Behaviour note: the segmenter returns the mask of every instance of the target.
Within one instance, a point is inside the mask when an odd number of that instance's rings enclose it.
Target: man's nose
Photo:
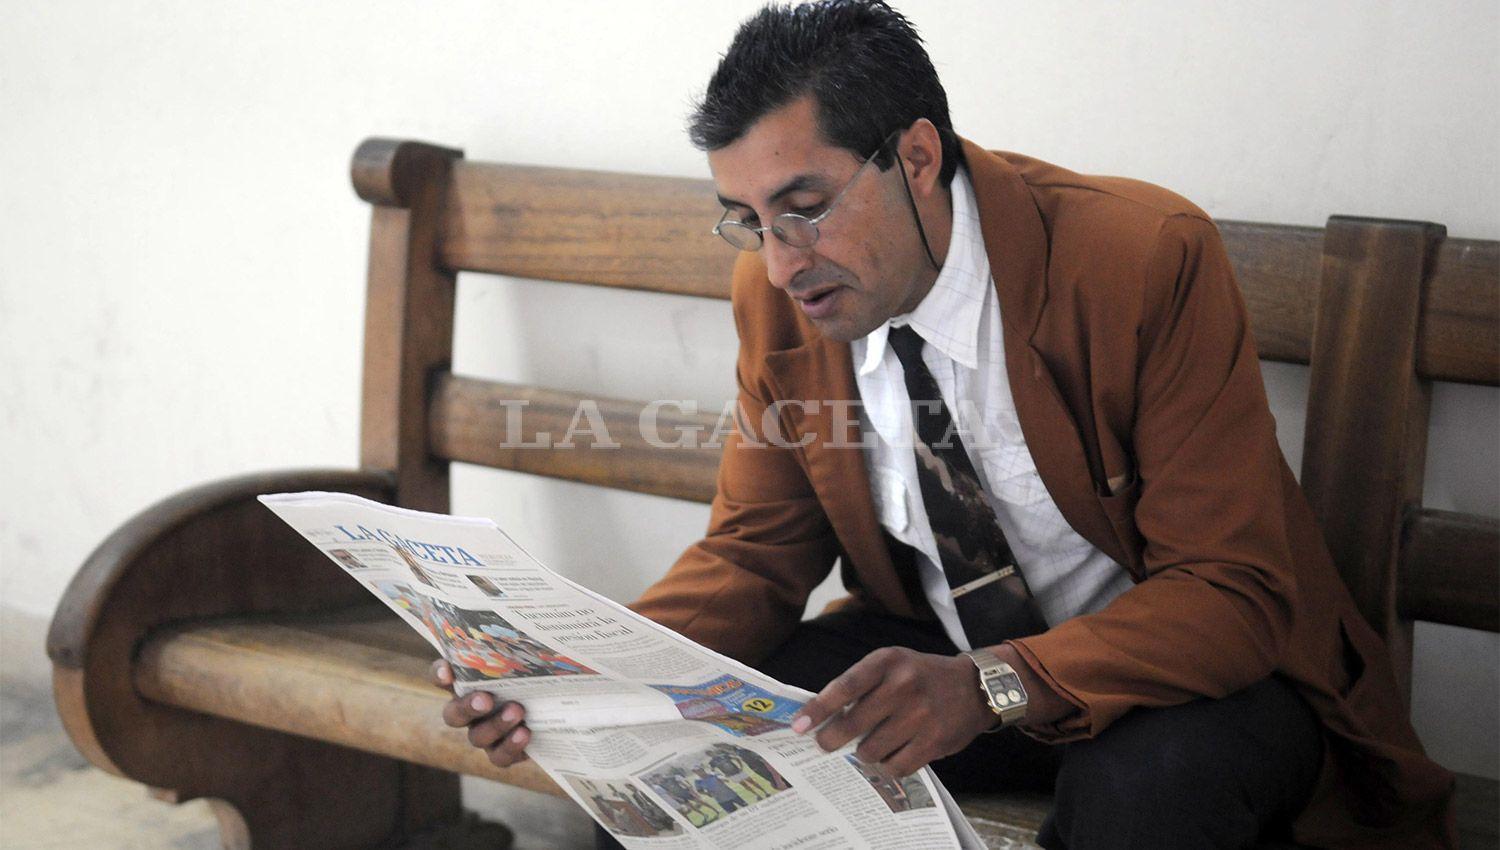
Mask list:
[[[768,231],[764,236],[762,251],[766,265],[768,278],[772,285],[781,290],[785,291],[798,274],[812,266],[812,251],[808,248],[799,248],[789,245]]]

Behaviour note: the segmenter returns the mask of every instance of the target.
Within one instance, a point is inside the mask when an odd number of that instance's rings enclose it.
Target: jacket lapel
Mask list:
[[[1000,303],[1007,373],[1023,434],[1044,485],[1073,529],[1119,564],[1131,564],[1100,502],[1098,485],[1093,481],[1081,433],[1035,340],[1047,299],[1049,237],[1032,194],[1018,173],[1003,159],[965,140],[962,147],[978,201],[982,233]]]

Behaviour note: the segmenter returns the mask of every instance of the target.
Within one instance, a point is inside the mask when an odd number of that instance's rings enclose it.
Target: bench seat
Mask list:
[[[560,796],[564,793],[532,762],[506,770],[494,766],[459,733],[443,724],[439,713],[446,697],[428,681],[428,667],[437,654],[420,636],[378,604],[327,614],[218,619],[164,631],[145,644],[134,672],[141,695],[161,703],[443,769],[502,781],[507,784]]]
[[[162,630],[143,645],[134,673],[138,692],[156,702],[456,772],[491,779],[546,794],[566,795],[533,761],[504,770],[493,765],[458,732],[445,726],[439,717],[444,695],[427,681],[427,670],[436,653],[423,639],[381,605],[351,607],[335,614],[221,618]],[[1048,809],[1048,799],[1038,794],[966,797],[964,810],[989,847],[1010,850],[1035,847],[1032,840]]]

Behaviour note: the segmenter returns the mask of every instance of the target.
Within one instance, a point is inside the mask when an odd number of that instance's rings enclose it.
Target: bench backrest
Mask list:
[[[507,401],[527,400],[522,436],[566,430],[581,395],[464,377],[451,373],[456,272],[470,271],[727,299],[733,253],[705,235],[720,211],[708,181],[468,162],[460,152],[415,142],[371,138],[357,149],[352,168],[355,189],[374,206],[368,279],[361,442],[362,467],[395,472],[399,504],[426,510],[448,510],[448,463],[459,461],[704,502],[712,498],[718,451],[706,448],[655,448],[636,432],[642,401],[597,400],[618,450],[592,452],[586,439],[571,448],[525,449],[507,441]],[[1301,481],[1321,521],[1335,560],[1366,618],[1389,640],[1398,670],[1409,674],[1413,620],[1417,619],[1500,632],[1500,519],[1426,509],[1421,505],[1431,382],[1440,380],[1500,386],[1500,241],[1447,239],[1442,225],[1334,216],[1324,229],[1222,221],[1219,226],[1250,312],[1262,358],[1312,366]],[[662,430],[714,426],[715,416],[662,417]]]

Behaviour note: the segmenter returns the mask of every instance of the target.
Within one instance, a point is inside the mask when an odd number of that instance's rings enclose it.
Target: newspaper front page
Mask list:
[[[344,493],[311,493],[265,495],[259,499],[425,637],[453,668],[457,695],[483,690],[524,704],[533,737],[527,752],[578,804],[629,848],[891,848],[891,850],[983,846],[930,769],[899,780],[884,777],[853,757],[853,744],[830,754],[821,750],[811,736],[791,732],[791,717],[812,694],[787,686],[695,643],[545,568],[490,520],[425,513],[392,507]]]

